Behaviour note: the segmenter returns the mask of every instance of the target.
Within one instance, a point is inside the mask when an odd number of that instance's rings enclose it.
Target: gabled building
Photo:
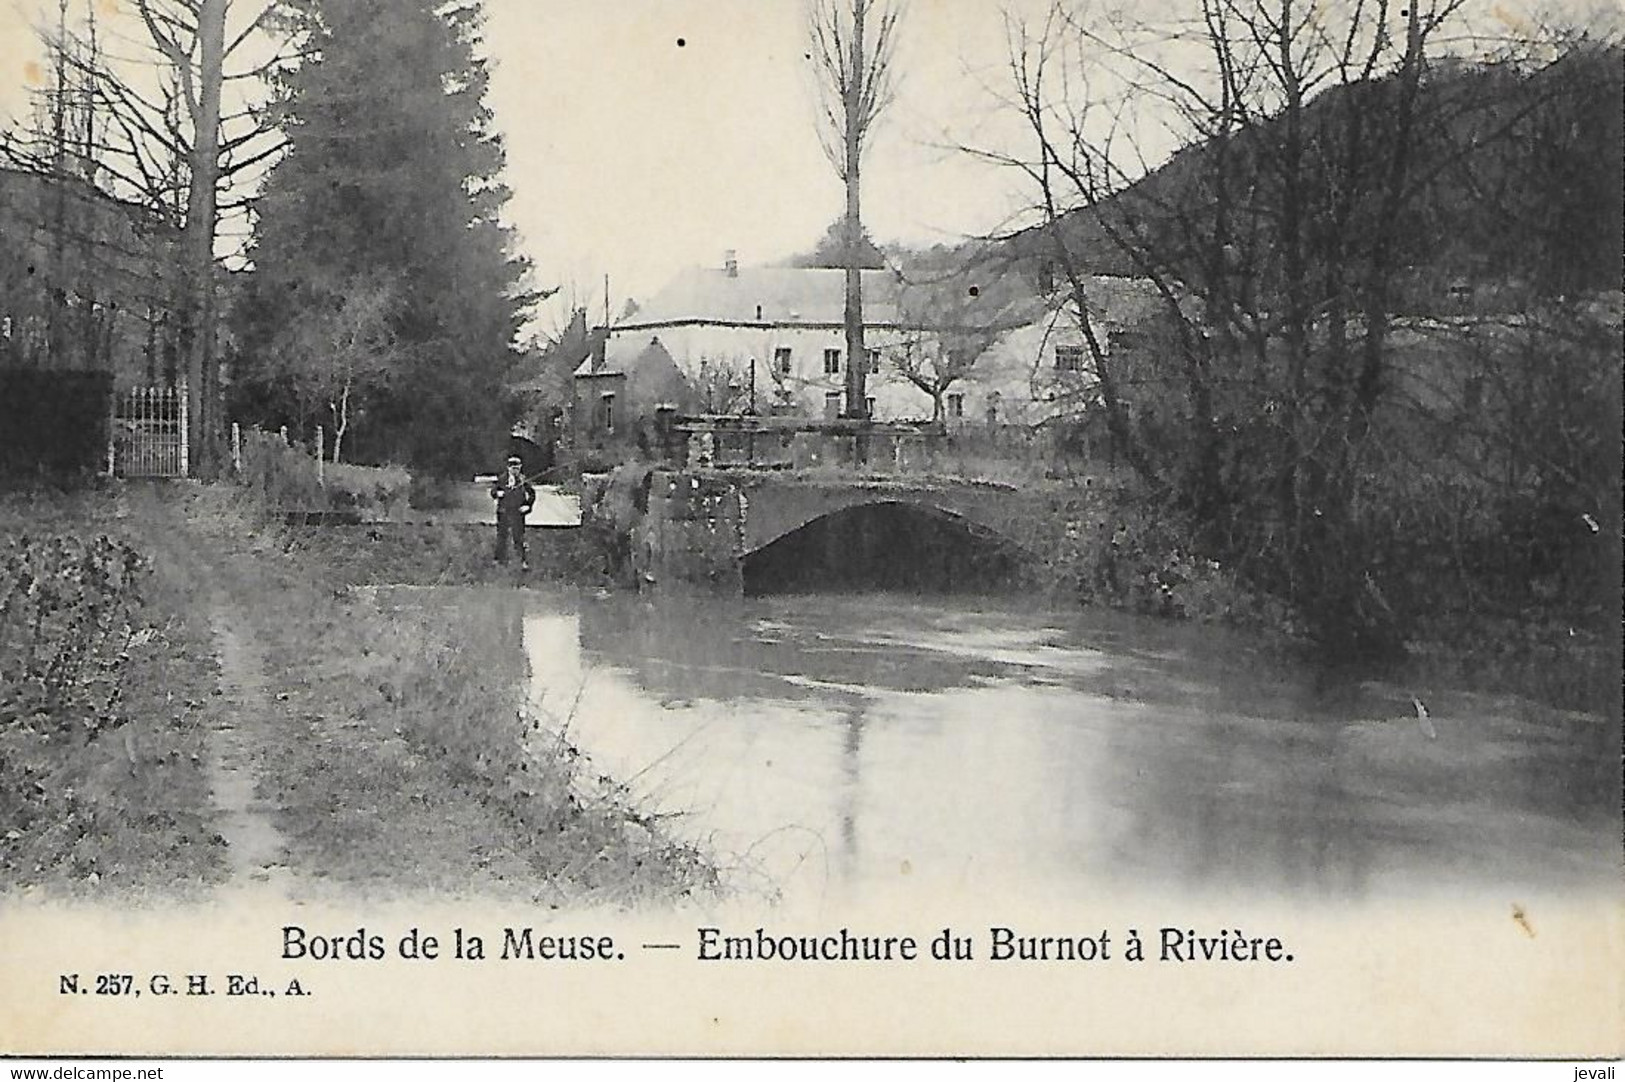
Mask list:
[[[953,424],[980,423],[1034,425],[1083,409],[1095,382],[1089,347],[1066,294],[1041,288],[1007,267],[980,285],[969,271],[948,276],[922,271],[930,286],[913,285],[893,270],[863,270],[868,410],[876,420],[930,420],[935,414],[933,383],[942,399],[941,419]],[[631,395],[610,385],[618,378],[631,378],[642,353],[656,338],[662,350],[648,361],[658,369],[657,383],[670,379],[666,360],[686,379],[692,395],[681,408],[686,412],[834,417],[841,412],[846,373],[843,270],[830,268],[741,267],[731,253],[721,267],[686,269],[641,308],[608,329],[605,355],[577,368],[578,403],[583,401],[582,380],[593,381],[593,396],[613,395],[623,425],[647,395]],[[1162,301],[1148,281],[1101,274],[1087,282],[1096,337],[1106,349],[1147,348],[1146,324],[1155,319]],[[941,387],[937,359],[968,338],[977,341],[977,356],[960,377]]]
[[[844,334],[844,271],[830,268],[741,267],[731,253],[720,268],[695,267],[682,272],[635,313],[611,326],[610,343],[627,339],[643,343],[656,335],[684,374],[718,412],[770,412],[817,417],[840,412],[847,363]],[[898,280],[890,270],[863,270],[865,341],[872,354],[863,360],[876,375],[880,366],[879,349],[896,338]],[[876,399],[886,394],[885,379],[871,379]],[[875,406],[883,416],[890,400]],[[731,409],[719,408],[725,398]]]
[[[680,413],[694,413],[698,404],[698,392],[657,335],[640,342],[628,336],[610,337],[601,349],[583,360],[573,376],[572,433],[577,449],[634,446],[652,439],[651,423],[659,407],[667,406]]]
[[[1081,415],[1095,404],[1098,384],[1092,350],[1070,294],[1054,291],[1036,296],[1022,309],[1022,322],[1002,334],[962,379],[951,385],[945,396],[947,421],[1032,426]],[[1165,302],[1152,283],[1145,279],[1095,274],[1085,281],[1091,330],[1100,348],[1115,361],[1120,380],[1133,384],[1143,379],[1149,353],[1158,349]]]

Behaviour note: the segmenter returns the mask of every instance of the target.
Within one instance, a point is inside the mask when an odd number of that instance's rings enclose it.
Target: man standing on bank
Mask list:
[[[497,520],[497,538],[495,558],[498,563],[505,563],[510,536],[521,563],[521,570],[529,571],[528,556],[524,534],[526,516],[534,503],[535,490],[522,474],[522,460],[517,456],[510,456],[507,460],[506,474],[493,485],[491,493],[496,502]]]

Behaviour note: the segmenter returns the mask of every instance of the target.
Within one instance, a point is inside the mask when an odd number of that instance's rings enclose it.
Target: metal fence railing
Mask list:
[[[188,417],[187,390],[184,382],[176,387],[148,387],[132,389],[115,395],[108,454],[109,472],[121,477],[189,477]]]

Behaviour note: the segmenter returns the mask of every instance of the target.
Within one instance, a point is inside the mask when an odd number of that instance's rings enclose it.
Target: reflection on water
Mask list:
[[[534,694],[599,766],[674,818],[674,828],[710,846],[740,886],[797,897],[839,898],[905,882],[967,888],[1018,883],[1040,895],[1124,884],[1352,897],[1466,886],[1557,889],[1599,879],[1618,866],[1618,723],[1460,691],[1347,684],[1329,686],[1239,637],[1217,631],[1097,615],[1042,613],[882,596],[667,601],[537,595],[522,624]],[[1410,695],[1427,700],[1429,727],[1418,722]]]

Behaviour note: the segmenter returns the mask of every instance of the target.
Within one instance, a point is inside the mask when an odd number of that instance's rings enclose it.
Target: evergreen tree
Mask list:
[[[847,250],[847,222],[844,217],[834,220],[811,251],[793,256],[786,261],[788,266],[800,268],[845,268],[851,260]],[[883,269],[887,267],[886,256],[873,240],[866,229],[861,229],[856,264],[861,269]]]
[[[271,421],[293,409],[283,390],[284,340],[304,321],[331,316],[358,283],[389,291],[393,372],[361,391],[366,417],[353,436],[358,457],[401,460],[419,471],[452,476],[480,466],[506,440],[507,402],[501,380],[512,364],[514,342],[528,299],[522,288],[527,265],[511,254],[511,234],[497,217],[508,193],[498,178],[505,155],[484,100],[489,71],[477,54],[481,19],[478,3],[446,4],[435,0],[299,0],[291,9],[307,39],[303,62],[282,76],[281,120],[290,149],[271,171],[258,205],[252,276],[237,313],[245,398],[241,405]]]

